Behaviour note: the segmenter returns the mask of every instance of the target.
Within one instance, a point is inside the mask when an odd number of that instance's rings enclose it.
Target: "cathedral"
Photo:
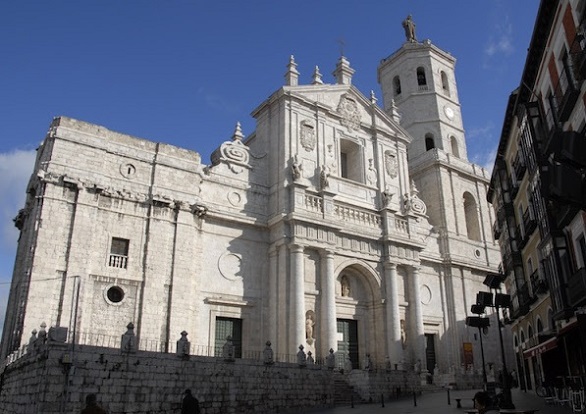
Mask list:
[[[324,82],[317,66],[309,83],[302,84],[294,57],[290,56],[282,86],[251,112],[257,127],[246,137],[237,123],[233,136],[216,149],[206,165],[198,153],[161,142],[152,142],[67,117],[55,118],[37,152],[35,168],[27,188],[27,202],[15,219],[20,235],[1,346],[3,358],[22,346],[41,325],[67,328],[67,342],[116,347],[129,322],[133,323],[139,349],[173,353],[181,331],[188,333],[192,354],[216,356],[230,335],[238,358],[257,356],[270,340],[277,360],[293,359],[301,345],[319,361],[333,349],[338,363],[362,369],[365,357],[374,363],[415,364],[430,372],[468,365],[481,366],[477,333],[464,322],[488,272],[497,272],[501,254],[490,230],[495,217],[486,200],[490,172],[468,161],[455,73],[455,58],[427,40],[417,41],[410,17],[405,22],[406,40],[397,51],[379,62],[378,79],[382,93],[381,103],[373,92],[365,95],[351,84],[354,71],[347,57],[341,55],[335,66],[332,83]],[[500,361],[496,347],[487,350],[487,361]]]

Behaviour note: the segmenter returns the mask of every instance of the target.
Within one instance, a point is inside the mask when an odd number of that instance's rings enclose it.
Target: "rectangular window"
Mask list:
[[[112,238],[109,260],[109,266],[112,267],[127,269],[129,246],[129,240],[120,238]]]
[[[234,358],[242,358],[242,320],[235,318],[216,317],[215,338],[215,356],[222,356],[223,347],[227,341],[227,337],[230,336],[234,346]]]

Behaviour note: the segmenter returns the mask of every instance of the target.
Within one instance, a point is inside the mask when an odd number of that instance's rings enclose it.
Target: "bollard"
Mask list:
[[[414,405],[416,408],[417,404],[417,400],[416,393],[417,392],[413,391],[413,397]]]
[[[381,394],[381,407],[384,408],[385,406],[384,400],[384,396],[385,395]]]
[[[354,405],[353,394],[351,394],[351,408],[354,408]]]
[[[450,394],[450,390],[451,389],[447,388],[447,404],[450,405],[451,405]]]

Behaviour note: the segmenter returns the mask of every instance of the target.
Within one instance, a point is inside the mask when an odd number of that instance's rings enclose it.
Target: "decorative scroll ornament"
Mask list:
[[[356,102],[353,97],[349,94],[344,94],[341,98],[337,109],[338,113],[342,116],[341,124],[345,126],[350,130],[355,130],[359,128],[361,119],[358,106]]]
[[[316,144],[315,127],[313,123],[308,120],[303,120],[300,124],[300,141],[301,145],[305,150],[309,152],[314,150]]]
[[[227,141],[222,144],[219,149],[212,154],[212,164],[216,165],[222,162],[226,163],[229,167],[231,171],[237,174],[241,173],[246,168],[250,169],[249,160],[250,156],[249,149],[242,141],[244,137],[242,133],[240,123],[238,122],[233,136],[232,141]]]
[[[385,151],[384,161],[385,163],[385,169],[387,174],[393,179],[397,177],[398,173],[398,167],[397,158],[395,154],[390,151]]]
[[[411,194],[405,192],[404,199],[404,208],[405,212],[410,213],[421,215],[426,215],[426,211],[427,209],[425,203],[418,196],[418,190],[415,185],[415,183],[411,180]]]

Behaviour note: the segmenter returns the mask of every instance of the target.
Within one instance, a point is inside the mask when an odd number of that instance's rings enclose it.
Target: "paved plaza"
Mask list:
[[[447,391],[443,391],[424,393],[416,398],[416,406],[413,398],[403,398],[399,400],[384,401],[384,408],[380,402],[369,404],[356,404],[354,408],[347,406],[342,406],[334,408],[308,411],[305,414],[374,414],[378,413],[383,414],[388,413],[396,414],[419,413],[466,414],[466,409],[472,409],[472,398],[476,392],[475,390],[450,390],[450,405],[448,405],[448,396]],[[512,392],[512,398],[516,408],[521,410],[526,409],[536,409],[538,414],[572,414],[572,408],[567,405],[563,406],[557,405],[547,405],[544,399],[535,395],[536,394],[526,393],[519,389],[514,389]],[[456,398],[462,398],[461,402],[462,408],[457,408]]]

